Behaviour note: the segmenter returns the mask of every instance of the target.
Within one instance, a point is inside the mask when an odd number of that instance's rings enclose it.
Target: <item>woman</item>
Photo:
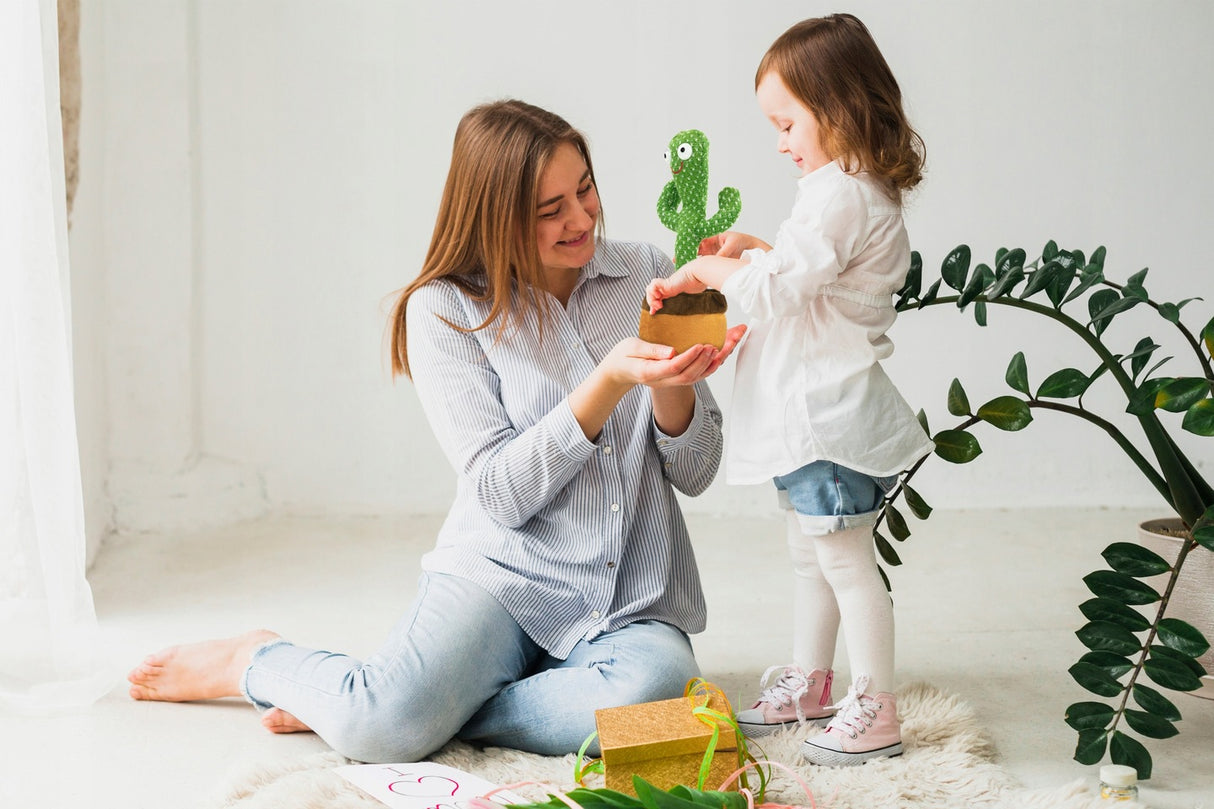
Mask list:
[[[652,246],[599,239],[600,206],[585,138],[556,115],[512,99],[476,107],[460,123],[432,241],[420,276],[401,292],[393,317],[393,371],[411,376],[435,434],[458,474],[457,496],[432,551],[424,557],[417,598],[382,648],[367,661],[298,647],[267,631],[168,649],[147,658],[129,675],[135,699],[182,701],[242,695],[264,711],[262,723],[275,732],[313,729],[341,755],[367,762],[419,761],[452,738],[546,754],[573,753],[593,730],[595,709],[674,697],[698,671],[687,635],[704,629],[705,608],[694,557],[674,491],[698,495],[715,476],[722,445],[720,412],[703,380],[721,366],[745,328],[732,329],[722,349],[698,345],[680,354],[634,337],[647,283],[673,268]]]

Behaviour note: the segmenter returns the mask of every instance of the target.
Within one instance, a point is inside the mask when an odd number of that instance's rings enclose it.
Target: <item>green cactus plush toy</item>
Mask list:
[[[660,222],[676,234],[674,264],[679,268],[696,257],[701,240],[726,231],[734,224],[741,210],[740,193],[736,188],[726,187],[718,193],[717,211],[710,219],[707,215],[708,179],[708,139],[700,130],[679,131],[671,140],[665,157],[673,177],[664,187],[658,199],[657,210]],[[680,353],[693,345],[708,344],[723,347],[726,329],[726,299],[717,290],[707,290],[701,293],[677,295],[666,300],[657,314],[649,315],[647,302],[643,302],[640,323],[640,337],[650,342],[672,346]]]
[[[674,264],[679,267],[696,257],[702,239],[727,231],[736,221],[741,209],[740,193],[737,188],[725,187],[718,194],[717,211],[711,218],[707,217],[709,141],[702,131],[692,129],[679,132],[671,140],[665,156],[673,176],[663,189],[657,203],[658,216],[664,226],[675,232],[676,240]]]

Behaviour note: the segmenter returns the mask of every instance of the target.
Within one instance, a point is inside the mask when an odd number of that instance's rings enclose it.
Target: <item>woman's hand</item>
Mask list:
[[[744,250],[757,248],[766,250],[770,250],[772,246],[752,235],[739,232],[728,231],[723,233],[705,238],[699,245],[698,252],[699,256],[712,255],[730,258],[739,258]]]
[[[746,331],[746,325],[738,325],[728,330],[723,346],[719,349],[711,345],[696,345],[675,356],[671,347],[646,342],[636,338],[629,338],[619,342],[603,361],[601,367],[617,379],[654,388],[673,387],[692,385],[712,375],[730,355]]]

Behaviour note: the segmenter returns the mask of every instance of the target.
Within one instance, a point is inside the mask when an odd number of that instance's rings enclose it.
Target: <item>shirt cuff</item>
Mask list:
[[[554,442],[569,459],[579,463],[584,462],[594,454],[597,448],[596,444],[587,439],[571,408],[567,397],[560,405],[552,411],[547,421],[547,426]]]
[[[694,397],[693,413],[691,420],[686,429],[678,436],[670,436],[662,431],[655,420],[653,425],[656,436],[656,442],[660,452],[664,455],[672,454],[693,442],[696,436],[700,435],[705,419],[705,407],[697,391]]]

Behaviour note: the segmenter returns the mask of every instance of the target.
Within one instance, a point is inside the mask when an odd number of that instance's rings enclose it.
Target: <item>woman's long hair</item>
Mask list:
[[[391,317],[392,375],[410,374],[406,328],[406,309],[412,293],[434,279],[449,279],[475,300],[492,302],[486,321],[466,331],[478,331],[496,322],[499,336],[509,324],[521,324],[527,307],[536,307],[543,322],[547,314],[547,297],[539,292],[544,286],[536,236],[539,181],[559,145],[569,143],[579,151],[594,179],[590,155],[584,137],[560,116],[518,100],[503,100],[477,106],[464,115],[456,129],[450,166],[430,244],[420,274],[400,292]]]
[[[800,21],[777,38],[759,63],[755,81],[756,87],[767,74],[774,71],[795,98],[815,115],[820,129],[823,148],[831,159],[841,159],[847,172],[867,171],[883,181],[890,196],[896,199],[921,181],[925,157],[925,145],[904,114],[900,87],[866,26],[853,15],[843,13]]]

